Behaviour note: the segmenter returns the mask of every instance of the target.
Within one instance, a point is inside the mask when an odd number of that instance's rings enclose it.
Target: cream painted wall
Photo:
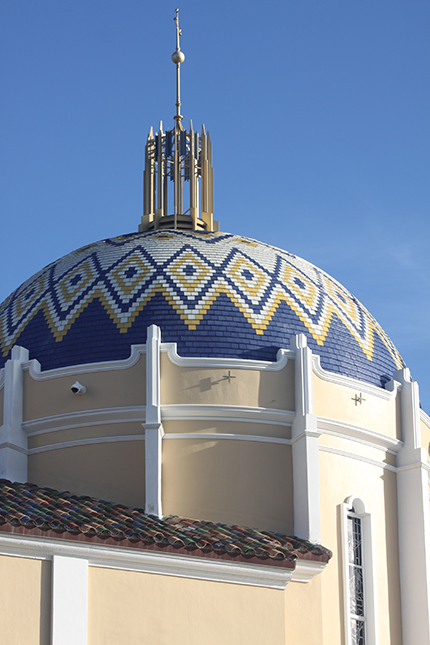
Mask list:
[[[136,422],[123,422],[95,425],[88,425],[84,427],[68,428],[69,429],[51,431],[28,437],[28,445],[29,449],[52,446],[63,442],[76,441],[83,441],[87,439],[101,439],[109,437],[136,435],[144,436],[144,430],[142,426],[142,422]],[[53,457],[55,460],[55,453]]]
[[[228,440],[196,440],[171,439],[163,441],[163,513],[240,525],[293,534],[293,490],[291,452],[291,446],[248,441]]]
[[[224,583],[89,567],[89,645],[143,645],[224,645],[272,645],[299,644],[297,640],[285,640],[284,591]]]
[[[51,573],[51,562],[18,557],[0,556],[0,642],[5,645],[49,645],[50,641]]]
[[[284,595],[285,609],[286,645],[335,645],[335,643],[323,641],[323,623],[321,589],[321,574],[308,583],[303,583],[291,582],[287,585]]]
[[[28,371],[24,371],[23,398],[23,414],[24,421],[55,415],[87,410],[129,406],[144,405],[146,398],[146,363],[145,356],[141,356],[138,362],[133,366],[126,369],[92,372],[43,380],[34,380]],[[88,389],[84,396],[74,395],[69,388],[77,380]]]
[[[364,402],[356,405],[353,398],[361,393],[358,386],[356,390],[325,381],[313,373],[314,413],[318,416],[333,419],[346,423],[363,427],[375,432],[397,439],[401,439],[401,416],[399,406],[396,400],[400,396],[388,401],[368,393],[363,394]]]
[[[352,494],[357,494],[363,498],[373,518],[377,593],[377,614],[379,629],[379,645],[401,645],[401,612],[398,559],[396,474],[384,469],[352,459],[320,451],[321,542],[333,552],[333,558],[325,571],[321,574],[323,625],[323,642],[332,645],[343,645],[342,635],[343,615],[342,586],[339,582],[342,577],[340,515],[339,505]]]
[[[145,508],[145,456],[143,440],[136,440],[65,448],[30,455],[28,459],[28,479],[40,486],[47,486],[60,490],[67,490],[74,494],[92,496],[135,507]]]
[[[325,434],[323,430],[319,440],[319,446],[326,446],[349,453],[355,454],[366,459],[371,459],[395,467],[396,465],[396,455],[385,450],[366,445],[366,444],[349,439],[342,438],[329,434]]]
[[[224,368],[216,368],[204,369],[193,367],[181,367],[172,363],[166,353],[162,353],[160,366],[161,376],[161,404],[206,404],[235,405],[281,409],[294,410],[294,361],[289,361],[284,369],[277,371],[263,371],[243,369],[231,369],[231,375],[235,377],[230,383],[224,377],[228,370]]]
[[[430,450],[430,427],[422,420],[420,420],[421,440],[421,444],[422,446],[426,451],[429,456]]]

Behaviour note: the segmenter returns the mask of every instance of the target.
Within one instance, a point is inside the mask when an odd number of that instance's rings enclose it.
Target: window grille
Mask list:
[[[350,610],[351,630],[351,645],[366,645],[366,635],[365,637],[366,625],[365,620],[363,555],[362,540],[362,522],[360,518],[355,515],[354,509],[351,509],[347,516],[348,561]]]

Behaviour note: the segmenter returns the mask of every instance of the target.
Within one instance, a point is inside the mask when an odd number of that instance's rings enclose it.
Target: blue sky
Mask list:
[[[430,84],[430,0],[288,0],[264,3],[220,0],[216,3],[183,0],[180,5],[181,45],[187,59],[182,67],[182,115],[200,128],[203,121],[210,132],[214,148],[215,208],[222,230],[251,237],[282,247],[316,264],[340,281],[368,308],[396,344],[420,386],[423,407],[430,412],[430,215]],[[0,283],[0,301],[37,270],[61,256],[92,241],[137,230],[142,208],[143,147],[149,127],[174,123],[175,69],[170,56],[175,47],[174,16],[176,5],[162,0],[76,0],[69,2],[38,0],[0,0],[0,187],[2,275]]]

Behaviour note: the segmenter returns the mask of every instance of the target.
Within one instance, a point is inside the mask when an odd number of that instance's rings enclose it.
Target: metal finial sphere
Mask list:
[[[183,52],[179,50],[180,51],[175,51],[172,55],[172,61],[176,64],[180,64],[184,62],[185,58],[185,56]]]

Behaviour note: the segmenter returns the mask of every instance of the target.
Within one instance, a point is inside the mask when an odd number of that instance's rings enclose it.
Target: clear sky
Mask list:
[[[279,246],[314,263],[345,285],[372,313],[398,347],[420,387],[422,406],[430,413],[430,179],[430,0],[274,0],[267,2],[181,0],[182,47],[187,59],[182,67],[182,115],[200,128],[203,121],[211,135],[214,151],[216,217],[224,231],[242,234]],[[175,47],[174,4],[163,0],[0,0],[0,169],[1,259],[0,301],[40,268],[78,247],[103,238],[137,230],[142,208],[143,148],[150,125],[172,126],[175,107],[175,67],[169,58]]]

